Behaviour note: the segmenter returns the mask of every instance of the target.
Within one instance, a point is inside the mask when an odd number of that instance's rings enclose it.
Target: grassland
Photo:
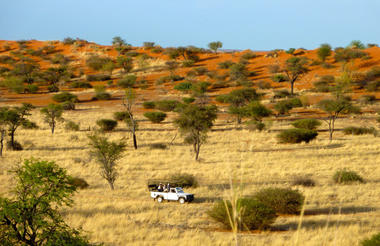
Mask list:
[[[286,145],[277,143],[275,130],[289,127],[289,122],[275,122],[269,132],[251,132],[245,129],[237,129],[235,125],[219,119],[209,136],[208,143],[203,146],[200,153],[201,161],[196,163],[190,147],[185,144],[171,123],[173,115],[161,125],[141,122],[138,134],[139,149],[134,150],[130,136],[124,125],[119,125],[115,132],[108,134],[113,139],[127,138],[128,148],[123,159],[118,163],[119,177],[115,184],[115,190],[111,192],[106,181],[100,177],[98,165],[89,154],[87,130],[94,127],[98,118],[112,118],[112,112],[118,108],[81,107],[77,111],[65,112],[64,118],[81,123],[81,131],[71,132],[63,130],[63,125],[58,125],[55,135],[51,135],[47,125],[42,122],[39,112],[35,111],[31,117],[41,128],[37,130],[17,130],[16,139],[24,146],[25,150],[18,152],[6,151],[0,162],[0,195],[7,195],[14,182],[10,171],[23,159],[32,157],[55,161],[61,166],[67,169],[71,175],[83,178],[90,184],[90,188],[76,192],[74,206],[63,210],[67,223],[75,227],[81,227],[89,236],[92,242],[103,242],[108,245],[232,245],[234,236],[209,219],[206,213],[215,200],[225,198],[230,187],[229,180],[243,184],[243,195],[249,195],[260,189],[267,187],[290,187],[294,176],[309,176],[317,182],[315,187],[291,187],[299,190],[306,196],[305,215],[302,221],[301,229],[297,230],[300,216],[279,216],[271,231],[255,232],[246,232],[239,235],[240,245],[358,245],[362,239],[380,231],[380,148],[380,138],[371,135],[357,136],[345,136],[341,132],[337,132],[333,141],[329,143],[327,133],[322,132],[315,141],[308,144]],[[199,179],[200,187],[186,190],[195,194],[196,199],[193,203],[182,205],[173,202],[159,204],[150,199],[146,184],[147,179],[164,177],[177,172],[186,172],[194,175]],[[343,168],[348,168],[361,174],[367,182],[362,184],[344,185],[335,185],[331,179],[335,171]],[[337,129],[349,125],[376,125],[375,120],[367,115],[363,115],[357,118],[342,119],[337,122]],[[168,144],[168,150],[151,149],[150,144],[159,142]]]

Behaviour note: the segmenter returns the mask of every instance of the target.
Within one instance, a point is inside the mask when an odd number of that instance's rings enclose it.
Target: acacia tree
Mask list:
[[[114,38],[113,36],[112,44],[115,48],[115,49],[118,53],[119,56],[120,54],[123,50],[125,46],[129,46],[128,45],[124,39],[123,39],[119,36],[115,36]]]
[[[124,72],[127,73],[131,72],[133,68],[133,59],[129,57],[123,56],[118,56],[116,60],[117,65],[120,67],[122,67]]]
[[[15,170],[17,185],[12,189],[13,199],[4,198],[0,197],[0,240],[3,245],[28,245],[32,246],[43,245],[90,245],[86,239],[80,235],[79,231],[71,228],[65,223],[60,212],[60,207],[64,206],[72,206],[73,203],[72,196],[75,191],[75,187],[72,183],[72,178],[67,173],[65,169],[61,168],[53,162],[32,159],[24,161],[24,164]]]
[[[133,111],[133,107],[135,103],[136,95],[134,91],[130,88],[131,89],[126,90],[122,103],[125,109],[125,117],[123,118],[125,122],[129,128],[132,134],[134,148],[136,149],[138,148],[137,143],[136,133],[138,126],[137,120],[134,117]]]
[[[317,53],[318,56],[322,62],[325,62],[326,58],[331,55],[332,51],[332,49],[330,45],[328,44],[323,44],[318,48]]]
[[[308,72],[308,68],[304,66],[307,64],[307,60],[305,58],[293,57],[286,60],[285,67],[283,71],[286,75],[289,82],[291,86],[291,95],[293,95],[294,89],[294,84],[297,80],[298,79],[306,73]]]
[[[42,108],[40,112],[44,117],[44,121],[50,125],[52,134],[54,134],[54,132],[57,121],[62,121],[65,119],[62,117],[63,111],[63,107],[59,104],[50,104],[46,107]]]
[[[185,142],[189,144],[193,145],[193,149],[195,153],[195,160],[198,160],[201,146],[206,141],[207,137],[207,133],[213,125],[213,123],[217,117],[217,108],[215,105],[207,106],[201,106],[189,104],[180,114],[178,118],[175,121],[175,123],[179,128],[181,132],[185,137]]]
[[[343,114],[357,113],[361,112],[359,108],[352,105],[352,104],[349,100],[342,98],[338,98],[340,99],[329,99],[323,100],[318,103],[318,107],[322,110],[328,114],[327,119],[324,121],[328,124],[329,130],[329,137],[330,141],[332,140],[334,131],[335,129],[335,122],[338,118],[339,116]]]
[[[30,115],[30,111],[35,107],[30,104],[25,103],[20,107],[9,108],[3,107],[5,108],[0,108],[0,119],[3,123],[3,124],[7,126],[9,135],[10,135],[11,147],[13,149],[15,149],[15,141],[14,139],[15,133],[19,126],[25,126],[29,125],[34,124],[33,122],[29,121],[26,117]]]
[[[259,100],[260,96],[261,95],[257,94],[256,90],[252,88],[249,88],[245,89],[239,89],[231,91],[230,93],[221,97],[223,102],[229,103],[230,104],[229,109],[229,113],[233,115],[236,115],[237,123],[241,125],[242,117],[246,114],[244,106],[245,106],[250,102],[254,100]]]
[[[256,125],[263,124],[262,121],[263,118],[266,117],[270,116],[272,113],[272,111],[263,105],[258,101],[253,101],[248,104],[248,105],[244,107],[245,115],[246,116],[252,119],[253,121]]]
[[[208,47],[216,53],[217,53],[217,50],[221,48],[222,48],[223,44],[221,43],[223,42],[217,41],[213,42],[210,42],[208,45]]]
[[[122,155],[125,150],[126,145],[123,141],[117,142],[111,142],[105,137],[94,135],[88,137],[90,140],[90,145],[93,149],[91,153],[95,156],[100,165],[101,171],[101,176],[108,182],[111,189],[114,190],[114,182],[116,181],[118,174],[116,168],[117,161],[122,158]]]

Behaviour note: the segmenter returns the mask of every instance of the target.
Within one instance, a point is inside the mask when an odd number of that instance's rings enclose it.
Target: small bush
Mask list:
[[[64,102],[68,101],[72,102],[76,102],[78,101],[77,96],[72,94],[68,92],[64,92],[54,95],[52,99],[56,102]]]
[[[262,80],[258,82],[257,81],[257,85],[259,89],[271,89],[272,87],[270,83],[266,81],[262,81]]]
[[[368,83],[365,87],[366,90],[370,92],[375,92],[379,91],[380,87],[380,80],[376,80],[378,81],[372,81]]]
[[[112,62],[112,60],[110,58],[106,57],[101,57],[97,55],[93,55],[86,59],[86,65],[96,71],[101,70],[104,66],[106,64]]]
[[[195,101],[195,98],[191,97],[185,97],[187,98],[182,98],[182,100],[185,104],[189,104]]]
[[[272,81],[277,82],[282,82],[287,81],[287,77],[285,75],[281,74],[276,74],[271,77]]]
[[[268,65],[268,67],[269,73],[274,74],[276,74],[280,72],[280,66],[276,64],[272,64],[274,65]]]
[[[150,147],[150,149],[160,149],[164,150],[162,149],[167,149],[167,145],[164,143],[153,143],[149,145]]]
[[[285,52],[288,54],[292,54],[293,55],[296,50],[295,48],[290,48]]]
[[[165,112],[174,111],[175,109],[179,103],[178,101],[174,100],[163,100],[155,102],[156,108],[157,109]]]
[[[190,82],[184,82],[180,83],[175,86],[174,85],[174,89],[185,92],[189,92],[192,88],[192,83]]]
[[[287,100],[283,100],[278,102],[274,105],[275,110],[279,113],[277,114],[283,115],[288,113],[293,107],[291,103]]]
[[[365,127],[357,127],[351,126],[343,129],[344,134],[349,135],[359,135],[370,134],[374,134],[376,130],[373,127],[369,128]]]
[[[235,63],[229,60],[226,61],[218,63],[218,67],[221,69],[229,69],[232,65],[236,64]]]
[[[273,209],[259,201],[253,198],[240,198],[237,201],[238,210],[240,208],[241,213],[239,226],[238,230],[246,230],[265,229],[269,227],[275,220],[277,216],[275,211]],[[206,213],[216,221],[222,223],[226,228],[231,229],[230,217],[233,213],[232,209],[232,205],[230,201],[219,201],[213,204],[215,205]]]
[[[71,101],[66,101],[62,103],[61,104],[64,110],[75,110],[75,103]]]
[[[169,175],[169,180],[174,183],[175,183],[179,186],[184,188],[189,187],[194,187],[194,188],[198,186],[198,183],[194,175],[185,173],[176,174]]]
[[[356,172],[343,169],[344,170],[340,170],[336,171],[333,177],[334,182],[338,184],[347,184],[355,182],[358,182],[363,183],[364,181],[364,179],[359,175]]]
[[[246,123],[247,127],[249,131],[256,131],[256,130],[260,131],[264,130],[266,126],[263,122],[252,120],[247,122]]]
[[[268,188],[260,191],[255,194],[254,197],[255,198],[262,203],[276,211],[276,213],[283,214],[297,214],[300,212],[305,198],[299,191],[290,189],[278,188]]]
[[[38,92],[39,88],[37,85],[33,84],[30,84],[26,85],[24,89],[24,93],[29,93],[33,94]]]
[[[155,102],[153,101],[145,101],[147,102],[143,102],[143,108],[148,109],[154,109],[155,107]]]
[[[195,61],[193,60],[186,60],[182,62],[182,66],[185,67],[192,67],[195,63]]]
[[[152,123],[161,123],[164,119],[165,121],[166,115],[167,117],[166,113],[160,112],[148,112],[144,113],[144,116],[149,119]]]
[[[94,100],[110,100],[112,97],[110,93],[106,92],[97,92],[93,98],[91,99]]]
[[[90,74],[86,76],[87,81],[91,82],[92,81],[104,81],[109,80],[111,79],[110,75],[102,74]]]
[[[301,129],[295,128],[297,129],[290,129],[284,130],[280,133],[277,136],[278,139],[280,143],[299,143],[303,142],[307,143],[314,139],[318,136],[317,132],[313,130]]]
[[[124,88],[129,88],[133,87],[136,83],[137,77],[134,75],[126,75],[124,78],[120,79],[117,83],[118,86]]]
[[[318,82],[314,82],[313,84],[316,92],[330,92],[332,87],[326,82],[324,81],[316,81]]]
[[[66,37],[65,39],[64,37],[63,43],[66,45],[70,45],[75,43],[75,39],[74,39],[70,37]]]
[[[92,88],[92,85],[90,83],[81,81],[78,81],[74,82],[70,84],[70,88]]]
[[[274,91],[274,97],[272,97],[276,99],[279,98],[285,98],[290,96],[291,95],[289,91],[285,89],[284,90],[280,90]]]
[[[250,51],[245,53],[241,56],[241,58],[249,60],[250,59],[256,58],[257,56],[256,54]]]
[[[300,185],[298,186],[310,187],[314,187],[315,185],[315,181],[312,179],[308,177],[295,177],[292,182],[292,185],[295,186]]]
[[[76,123],[72,121],[67,121],[65,125],[65,130],[72,131],[79,131],[80,128],[79,124]]]
[[[144,48],[150,49],[155,47],[155,43],[153,42],[144,42],[143,44]]]
[[[112,131],[117,125],[117,121],[110,119],[101,119],[102,120],[98,120],[96,123],[100,128],[101,131]]]
[[[380,233],[376,233],[378,234],[374,234],[371,238],[363,240],[361,243],[361,246],[379,246],[380,244]]]
[[[85,189],[89,187],[89,184],[82,178],[74,177],[70,180],[70,184],[77,188],[78,189]]]
[[[296,128],[311,130],[313,130],[317,129],[317,127],[321,125],[321,122],[315,119],[301,119],[293,122],[292,125]]]
[[[369,104],[374,104],[376,101],[376,97],[373,95],[363,95],[359,98],[359,102],[362,104],[368,105]]]
[[[49,92],[59,92],[59,87],[57,85],[53,84],[51,86],[50,84],[47,88]]]

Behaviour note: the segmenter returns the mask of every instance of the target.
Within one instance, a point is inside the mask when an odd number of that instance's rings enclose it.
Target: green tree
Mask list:
[[[338,99],[329,99],[323,100],[318,103],[318,107],[322,110],[328,115],[326,120],[324,121],[328,124],[329,130],[329,137],[330,141],[332,140],[334,131],[335,129],[335,122],[338,118],[340,115],[345,114],[356,113],[361,112],[359,108],[352,105],[352,104],[349,100],[342,98]]]
[[[213,125],[213,123],[217,117],[217,108],[215,105],[207,106],[201,106],[189,104],[180,114],[178,118],[175,120],[175,124],[178,126],[181,132],[185,137],[185,142],[192,145],[195,153],[195,160],[198,160],[201,145],[204,144],[207,138],[207,133]]]
[[[238,124],[241,124],[242,118],[242,117],[246,115],[246,109],[244,108],[248,103],[252,101],[257,100],[261,97],[260,96],[256,91],[256,90],[252,88],[248,88],[246,89],[239,89],[231,91],[229,94],[222,96],[220,100],[219,98],[218,100],[230,104],[229,109],[229,113],[233,115],[236,115],[236,119]]]
[[[359,40],[353,40],[350,44],[349,46],[350,48],[359,49],[365,49],[365,45]]]
[[[114,190],[114,182],[116,181],[118,174],[116,169],[117,161],[122,158],[126,146],[123,141],[118,142],[114,142],[110,141],[105,137],[94,135],[88,137],[90,140],[90,145],[92,148],[92,153],[96,158],[100,165],[101,171],[101,176],[108,182],[111,189]]]
[[[136,97],[134,90],[130,88],[131,89],[126,90],[125,95],[123,98],[123,102],[122,103],[125,109],[124,116],[124,120],[129,128],[132,134],[134,148],[136,149],[138,148],[137,144],[137,140],[136,133],[138,126],[137,120],[135,119],[133,111],[133,107],[135,103]]]
[[[223,42],[217,41],[213,42],[210,42],[208,45],[209,48],[216,53],[217,53],[217,50],[221,48],[222,48],[223,44],[221,43]]]
[[[44,122],[48,124],[51,128],[52,135],[53,133],[54,135],[55,126],[56,128],[57,121],[63,121],[64,119],[62,116],[63,112],[63,108],[62,105],[58,104],[49,104],[48,106],[41,109],[40,111],[44,118]]]
[[[123,56],[118,56],[116,60],[116,62],[118,66],[123,68],[124,72],[127,73],[131,72],[133,69],[133,59],[129,57]]]
[[[245,107],[245,115],[253,120],[254,122],[261,123],[263,118],[266,117],[270,116],[272,113],[272,111],[263,105],[258,101],[252,101],[246,106]]]
[[[15,141],[14,139],[15,133],[19,126],[25,126],[29,125],[33,123],[27,119],[27,116],[31,115],[30,111],[35,107],[30,104],[28,104],[24,103],[21,107],[7,108],[6,107],[0,108],[0,119],[3,123],[5,125],[8,127],[8,132],[10,136],[12,150],[13,149],[15,148]]]
[[[308,72],[308,68],[304,66],[307,64],[307,60],[305,58],[293,57],[286,60],[284,71],[290,84],[291,84],[291,95],[295,94],[294,93],[294,84],[296,81],[298,79],[303,75]]]
[[[67,173],[65,169],[61,168],[53,162],[30,159],[24,161],[24,164],[15,170],[17,185],[12,189],[13,198],[0,198],[0,237],[5,245],[28,245],[32,246],[43,245],[90,245],[86,239],[80,235],[79,231],[71,228],[65,223],[60,212],[60,207],[65,206],[72,206],[73,202],[72,197],[76,187],[72,185],[72,179]]]
[[[332,51],[332,49],[330,45],[328,44],[323,44],[318,48],[317,53],[317,54],[319,58],[322,62],[325,62],[326,58],[331,55]]]
[[[115,48],[115,49],[118,53],[119,56],[125,49],[125,47],[131,46],[130,45],[126,43],[126,41],[119,36],[115,36],[114,38],[113,36],[112,44]]]

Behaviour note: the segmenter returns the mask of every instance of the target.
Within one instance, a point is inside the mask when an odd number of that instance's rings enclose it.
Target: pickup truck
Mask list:
[[[190,202],[194,199],[194,195],[189,193],[185,193],[181,187],[178,187],[174,188],[169,188],[171,189],[167,192],[155,191],[152,190],[150,191],[151,197],[159,203],[161,203],[165,200],[170,201],[177,201],[181,204],[183,204],[186,202]]]

